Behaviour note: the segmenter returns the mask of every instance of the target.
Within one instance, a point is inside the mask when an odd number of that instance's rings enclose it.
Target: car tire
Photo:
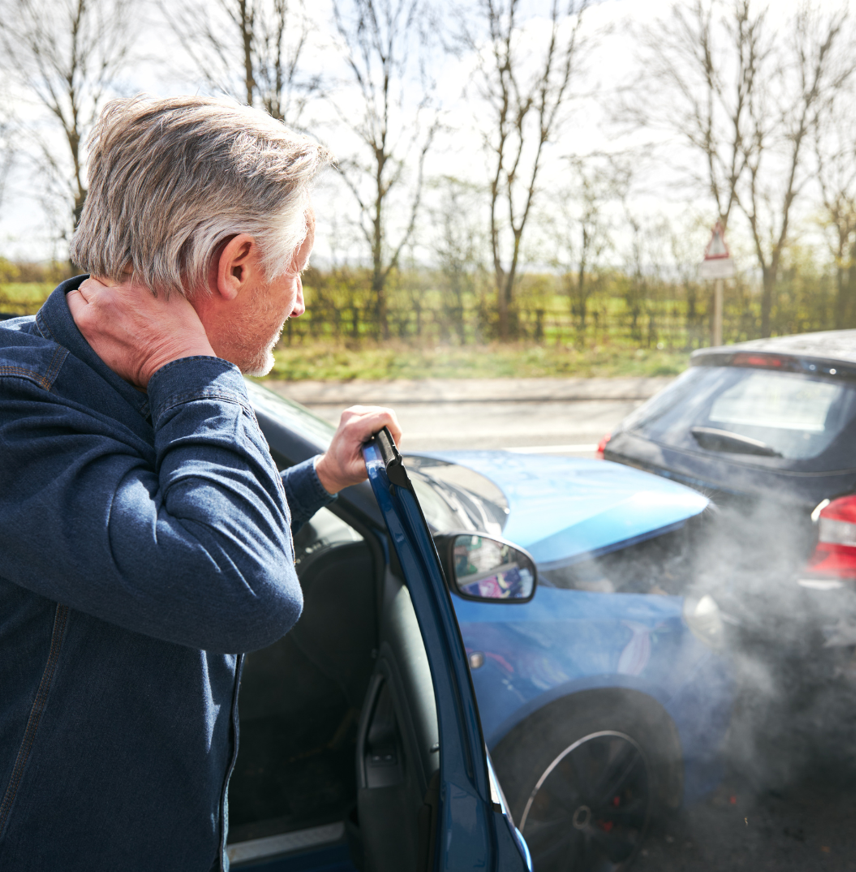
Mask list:
[[[588,692],[577,694],[536,713],[513,730],[492,752],[494,764],[513,818],[530,848],[535,872],[617,872],[627,869],[640,849],[650,823],[666,807],[677,803],[681,786],[679,745],[675,760],[676,733],[670,719],[656,704],[634,705],[633,697]]]

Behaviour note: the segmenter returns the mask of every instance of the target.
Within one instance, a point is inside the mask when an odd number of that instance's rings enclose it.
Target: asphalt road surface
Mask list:
[[[381,404],[393,406],[403,427],[405,450],[457,449],[507,449],[591,457],[598,442],[626,415],[668,383],[669,378],[624,378],[620,379],[500,379],[330,383],[312,382],[265,382],[272,389],[303,404],[334,424],[343,409],[352,404]]]
[[[834,784],[821,777],[806,777],[783,788],[757,794],[735,775],[710,797],[692,808],[681,812],[652,831],[633,867],[633,872],[731,872],[737,870],[760,872],[847,872],[856,869],[856,798],[853,789]]]
[[[836,753],[839,745],[827,745],[789,777],[771,783],[759,777],[755,765],[740,765],[733,758],[727,766],[724,780],[713,793],[689,808],[685,808],[654,825],[633,867],[633,872],[731,872],[737,870],[765,872],[849,872],[856,869],[856,771],[851,752],[842,760]]]

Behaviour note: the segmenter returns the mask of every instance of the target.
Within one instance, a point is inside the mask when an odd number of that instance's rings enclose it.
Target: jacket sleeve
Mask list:
[[[300,529],[318,510],[334,501],[337,497],[328,493],[321,483],[315,469],[315,457],[287,469],[281,473],[291,517],[291,526],[292,534],[296,534]]]
[[[285,490],[262,435],[237,368],[217,358],[185,358],[161,368],[148,385],[155,445],[112,418],[58,397],[26,379],[4,379],[0,408],[0,575],[36,593],[125,628],[181,645],[221,652],[248,651],[270,644],[290,629],[301,614],[302,596],[295,570],[290,517]]]

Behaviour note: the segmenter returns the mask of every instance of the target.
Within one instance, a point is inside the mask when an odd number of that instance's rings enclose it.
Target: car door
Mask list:
[[[503,812],[503,798],[490,774],[465,653],[434,546],[394,445],[385,435],[365,448],[371,482],[346,490],[332,506],[321,510],[294,536],[296,569],[304,592],[304,613],[295,628],[271,647],[246,654],[240,697],[240,749],[229,792],[230,826],[228,851],[233,869],[293,872],[315,869],[327,872],[427,872],[476,869],[522,871],[528,868],[526,847]],[[252,385],[259,420],[277,465],[283,469],[325,450],[329,437],[322,422]]]
[[[389,434],[383,430],[364,450],[369,479],[395,551],[418,628],[406,626],[407,610],[398,611],[394,602],[406,592],[384,589],[390,605],[382,611],[385,630],[366,705],[363,709],[358,744],[358,804],[366,866],[374,872],[398,872],[414,838],[406,791],[426,787],[416,835],[415,868],[430,870],[530,870],[527,846],[511,821],[489,763],[463,643],[435,546],[402,460]],[[437,716],[414,724],[410,713],[418,709],[418,683],[432,680]],[[424,661],[407,646],[417,632],[424,642]],[[405,736],[411,736],[416,748],[404,749]],[[409,773],[402,761],[412,760]]]

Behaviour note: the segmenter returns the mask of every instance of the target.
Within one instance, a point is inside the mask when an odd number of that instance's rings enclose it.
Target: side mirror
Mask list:
[[[485,536],[467,533],[437,536],[435,540],[451,590],[463,598],[483,602],[525,603],[532,599],[535,592],[537,572],[533,558],[525,551],[507,542]]]

